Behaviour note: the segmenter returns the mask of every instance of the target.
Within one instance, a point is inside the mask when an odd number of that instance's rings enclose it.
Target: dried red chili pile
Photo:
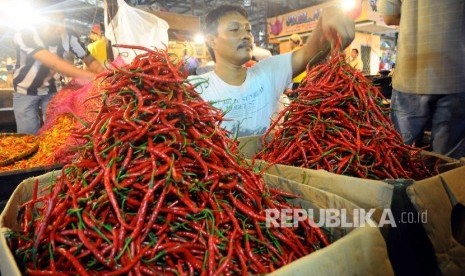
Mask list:
[[[432,172],[427,169],[420,153],[421,149],[408,146],[404,144],[400,135],[394,128],[388,116],[389,110],[383,102],[384,98],[377,87],[371,85],[369,80],[360,72],[351,67],[345,60],[342,54],[337,53],[332,56],[328,62],[312,67],[307,68],[307,76],[295,93],[296,97],[278,116],[271,127],[263,137],[263,150],[256,155],[254,159],[262,159],[269,162],[314,169],[323,169],[334,173],[373,179],[397,178],[420,179],[432,176]]]
[[[70,162],[76,154],[75,148],[81,146],[85,142],[84,139],[71,136],[72,129],[83,127],[82,122],[94,120],[101,102],[100,99],[96,99],[85,101],[85,98],[95,95],[101,95],[98,85],[101,83],[101,77],[88,84],[82,86],[73,81],[62,89],[53,97],[48,106],[47,111],[47,119],[45,123],[39,130],[37,134],[37,138],[39,142],[39,148],[37,152],[29,157],[18,161],[13,164],[5,166],[0,166],[0,172],[51,166]]]
[[[48,129],[40,132],[37,137],[39,144],[38,151],[31,156],[25,159],[17,161],[10,165],[4,166],[0,166],[0,172],[18,170],[22,170],[32,168],[52,166],[63,161],[63,158],[67,156],[64,152],[67,151],[71,151],[69,143],[71,132],[71,130],[76,123],[74,117],[69,114],[61,114],[55,121],[53,125]]]
[[[321,230],[304,222],[293,228],[265,227],[265,208],[292,208],[287,202],[288,194],[268,187],[261,176],[253,172],[237,154],[237,143],[228,137],[225,131],[219,127],[223,114],[201,99],[191,86],[185,83],[186,76],[179,65],[174,66],[166,52],[146,49],[146,53],[137,56],[131,64],[108,74],[101,86],[104,92],[103,103],[94,122],[74,135],[87,139],[87,143],[81,150],[79,159],[64,166],[61,177],[53,184],[42,189],[36,185],[32,200],[22,205],[21,214],[21,230],[10,243],[29,275],[59,274],[102,275],[199,275],[260,274],[269,272],[328,244]]]

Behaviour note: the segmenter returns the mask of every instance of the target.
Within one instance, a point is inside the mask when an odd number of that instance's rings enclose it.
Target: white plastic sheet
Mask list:
[[[169,26],[166,21],[150,13],[130,6],[123,0],[117,0],[118,10],[115,16],[107,26],[105,26],[105,34],[107,38],[111,40],[112,44],[124,44],[142,46],[153,49],[154,48],[165,49],[168,44],[168,32]],[[114,58],[120,55],[126,63],[130,63],[137,54],[141,53],[141,51],[135,51],[127,49],[113,47]]]
[[[267,58],[272,56],[271,52],[269,50],[262,48],[258,46],[255,46],[253,50],[253,56],[259,61],[260,61]]]

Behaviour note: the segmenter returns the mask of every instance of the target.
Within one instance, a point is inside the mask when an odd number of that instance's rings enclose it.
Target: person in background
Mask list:
[[[14,36],[14,42],[17,52],[17,61],[14,72],[13,84],[14,88],[13,105],[18,134],[23,133],[35,134],[40,127],[41,121],[39,110],[40,108],[45,121],[46,106],[57,91],[57,81],[54,76],[58,73],[71,77],[78,78],[88,81],[94,79],[95,74],[104,70],[103,66],[89,54],[85,46],[80,43],[78,36],[69,32],[65,29],[63,12],[51,9],[46,1],[38,1],[34,4],[41,4],[39,11],[47,21],[41,25],[18,31]],[[69,50],[84,61],[88,67],[88,71],[82,70],[62,59]]]
[[[359,56],[359,52],[358,49],[354,48],[351,51],[351,53],[348,59],[348,64],[349,62],[350,66],[358,70],[359,71],[363,71],[363,62]]]
[[[199,60],[193,56],[191,55],[189,55],[188,51],[185,47],[183,50],[183,60],[189,75],[196,75],[196,71],[200,64]]]
[[[426,126],[431,122],[431,150],[437,153],[457,158],[465,155],[465,58],[465,48],[464,44],[465,30],[464,26],[465,16],[465,2],[461,0],[439,1],[429,0],[417,1],[383,0],[379,2],[379,8],[387,25],[399,25],[398,49],[396,60],[396,69],[393,75],[393,88],[391,100],[391,116],[394,126],[400,133],[405,143],[410,144],[421,145]]]
[[[269,50],[256,45],[254,45],[253,53],[252,53],[254,58],[255,58],[257,62],[259,62],[263,60],[272,56],[272,54]]]
[[[303,46],[303,41],[300,35],[295,33],[296,34],[292,34],[289,39],[289,46],[291,50],[295,50]]]
[[[6,82],[6,87],[8,88],[12,88],[13,86],[13,77],[15,62],[11,57],[8,57],[6,60],[7,77]]]
[[[289,44],[291,51],[294,51],[302,47],[303,45],[303,41],[300,35],[298,34],[292,34],[290,38],[289,39]],[[300,84],[306,76],[306,70],[305,70],[296,76],[292,79],[292,85],[291,89],[293,90],[297,89]]]
[[[205,19],[205,26],[206,44],[215,64],[215,70],[190,79],[195,88],[204,100],[209,101],[216,107],[226,112],[222,127],[229,131],[232,136],[246,136],[263,134],[270,126],[271,116],[276,110],[278,100],[294,76],[305,70],[307,64],[313,57],[326,55],[330,49],[329,44],[334,45],[340,36],[341,42],[341,47],[345,48],[353,40],[355,33],[355,25],[353,20],[346,16],[336,7],[323,10],[316,28],[312,31],[312,35],[300,49],[285,54],[272,56],[259,62],[249,69],[243,65],[252,58],[254,41],[247,12],[241,6],[223,5],[208,13]]]
[[[204,59],[202,59],[200,64],[196,70],[196,75],[201,75],[211,71],[214,70],[215,66],[215,63],[209,53],[207,51],[207,57]]]
[[[98,61],[102,64],[104,64],[107,60],[107,39],[105,38],[104,31],[104,25],[100,23],[101,24],[94,24],[92,27],[91,31],[88,36],[91,42],[87,46],[87,48],[90,54]]]

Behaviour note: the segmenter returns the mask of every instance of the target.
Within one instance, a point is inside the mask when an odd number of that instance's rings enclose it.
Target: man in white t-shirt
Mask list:
[[[215,69],[200,76],[207,81],[196,87],[202,98],[208,101],[225,112],[225,120],[221,125],[230,131],[232,136],[246,136],[263,134],[270,125],[271,116],[276,112],[277,104],[281,95],[291,81],[293,76],[305,70],[307,63],[316,56],[324,57],[329,51],[328,42],[333,44],[340,35],[343,50],[353,40],[355,32],[355,23],[336,8],[331,8],[323,11],[316,28],[304,46],[298,50],[293,52],[268,58],[258,63],[251,68],[247,68],[243,65],[252,58],[254,43],[247,12],[241,7],[228,5],[223,5],[210,12],[205,19],[205,27],[206,43],[209,51],[215,62]],[[192,83],[199,82],[199,76],[190,79]]]

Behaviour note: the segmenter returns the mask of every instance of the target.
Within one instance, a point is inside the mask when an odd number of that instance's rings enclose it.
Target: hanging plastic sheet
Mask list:
[[[153,49],[154,48],[158,48],[165,49],[168,44],[168,32],[169,26],[167,22],[151,13],[130,6],[123,0],[117,0],[118,10],[114,18],[110,21],[105,19],[105,22],[110,22],[109,25],[105,26],[105,34],[107,38],[111,40],[112,44],[125,44],[142,46]],[[121,56],[126,63],[130,63],[135,56],[141,52],[113,47],[113,51],[114,57]],[[105,18],[109,15],[105,14]]]

